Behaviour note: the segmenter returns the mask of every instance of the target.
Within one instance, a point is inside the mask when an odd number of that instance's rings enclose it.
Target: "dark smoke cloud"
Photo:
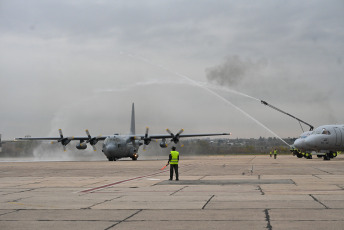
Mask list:
[[[239,56],[235,56],[227,57],[223,63],[217,66],[211,67],[206,70],[206,76],[208,81],[214,83],[218,84],[222,86],[231,86],[239,84],[243,79],[258,76],[262,69],[266,68],[267,62],[264,58],[256,62],[249,60],[251,59],[243,60]]]

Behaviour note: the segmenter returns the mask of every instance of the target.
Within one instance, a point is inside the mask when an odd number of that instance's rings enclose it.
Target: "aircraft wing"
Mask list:
[[[133,135],[132,137],[136,139],[139,139],[147,141],[147,140],[156,139],[166,139],[171,138],[174,142],[178,142],[179,138],[192,137],[197,137],[212,136],[231,135],[231,133],[207,133],[189,134],[180,134],[185,130],[181,129],[178,133],[174,134],[168,129],[166,129],[167,133],[168,134],[155,134],[149,135],[148,132],[149,131],[148,126],[146,129],[146,133],[143,135]]]
[[[105,140],[107,136],[100,136],[92,137],[87,129],[86,131],[85,129],[87,136],[77,137],[72,136],[70,137],[64,137],[62,133],[62,132],[61,128],[59,131],[60,135],[60,137],[29,137],[19,138],[15,138],[15,140],[27,141],[28,140],[38,140],[42,141],[44,140],[48,140],[52,141],[52,143],[56,142],[57,143],[61,143],[63,146],[65,152],[66,150],[66,145],[70,143],[72,141],[81,141],[79,142],[81,143],[76,146],[77,149],[84,149],[87,147],[86,143],[89,143],[93,148],[95,152],[96,150],[95,146],[99,140]]]
[[[180,134],[185,130],[181,129],[177,134],[173,134],[169,129],[166,129],[166,130],[168,134],[155,134],[149,135],[148,132],[149,130],[147,126],[146,131],[147,132],[143,135],[136,135],[131,137],[135,139],[139,139],[143,140],[144,148],[145,150],[145,146],[149,144],[153,139],[162,139],[162,141],[159,145],[163,148],[167,148],[167,144],[166,139],[169,139],[170,142],[174,142],[176,144],[178,143],[180,138],[189,137],[197,137],[212,136],[231,135],[231,133],[208,133],[188,134]]]
[[[66,137],[64,137],[61,129],[59,129],[59,131],[60,137],[29,137],[19,138],[15,138],[15,140],[48,140],[62,142],[70,141],[74,140],[85,141],[91,141],[95,139],[98,141],[99,140],[105,140],[107,136],[102,136],[92,137],[87,129],[85,130],[87,135],[88,136],[76,137],[72,136]]]
[[[1,148],[1,143],[14,142],[15,140],[16,139],[10,140],[2,140],[2,134],[0,134],[0,146]]]
[[[15,140],[0,140],[1,143],[6,143],[15,142],[18,140],[13,139]]]
[[[90,139],[90,138],[85,136],[83,137],[76,137],[72,136],[72,137],[41,137],[29,137],[19,138],[15,138],[15,141],[20,140],[47,140],[56,141],[64,139],[77,140],[86,141]],[[103,136],[101,137],[97,137],[98,140],[105,140],[107,136]]]
[[[230,133],[205,133],[203,134],[180,134],[179,136],[180,138],[191,137],[213,136],[230,135],[232,134]],[[153,139],[159,139],[168,138],[172,138],[173,136],[166,134],[155,134],[148,136]]]
[[[23,138],[15,138],[15,140],[58,140],[62,138],[59,137],[41,137],[33,138],[29,137],[25,137]]]

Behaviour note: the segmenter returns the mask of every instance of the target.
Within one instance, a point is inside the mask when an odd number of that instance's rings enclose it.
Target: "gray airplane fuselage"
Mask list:
[[[110,160],[114,160],[122,158],[129,157],[133,159],[134,160],[136,160],[138,156],[137,152],[141,143],[137,140],[132,141],[130,137],[131,136],[117,135],[112,135],[114,136],[109,136],[104,140],[103,145],[103,150],[102,150],[105,156]]]
[[[305,151],[314,151],[318,152],[323,151],[334,151],[332,152],[340,151],[344,151],[344,125],[324,125],[320,126],[310,133],[309,131],[302,134],[294,143],[295,148]]]

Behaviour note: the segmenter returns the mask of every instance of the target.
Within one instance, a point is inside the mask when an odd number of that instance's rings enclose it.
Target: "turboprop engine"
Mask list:
[[[82,150],[86,149],[87,148],[87,144],[84,142],[82,142],[76,145],[76,147],[77,149]]]
[[[168,146],[165,139],[162,139],[161,143],[160,141],[160,146],[161,148],[165,148],[168,147]]]

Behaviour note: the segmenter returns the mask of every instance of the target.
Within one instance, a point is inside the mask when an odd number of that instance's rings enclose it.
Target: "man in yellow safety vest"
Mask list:
[[[278,158],[277,157],[277,149],[274,149],[274,159]]]
[[[176,179],[178,182],[179,178],[178,169],[179,156],[179,152],[177,150],[176,152],[176,147],[173,146],[171,149],[172,149],[170,153],[169,158],[167,165],[170,164],[170,179],[168,180],[172,180],[173,178],[173,171],[174,171],[176,175]]]

